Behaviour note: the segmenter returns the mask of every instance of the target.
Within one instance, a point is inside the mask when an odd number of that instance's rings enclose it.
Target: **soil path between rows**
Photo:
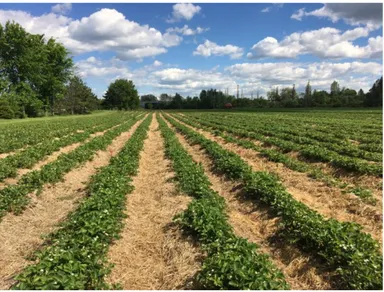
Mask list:
[[[119,283],[124,290],[161,290],[182,289],[190,286],[193,277],[200,267],[201,252],[191,242],[183,238],[180,229],[172,224],[172,218],[186,208],[191,198],[180,193],[175,189],[175,185],[172,181],[175,175],[171,168],[171,163],[165,156],[164,142],[158,127],[158,121],[153,117],[140,159],[138,175],[133,178],[134,191],[127,197],[126,211],[128,216],[125,220],[125,227],[121,234],[121,238],[112,245],[108,255],[109,261],[115,265],[107,280],[111,283]]]
[[[2,182],[0,182],[0,189],[7,187],[8,185],[12,185],[17,184],[21,177],[26,174],[30,172],[36,170],[40,170],[44,166],[56,160],[62,154],[68,153],[72,151],[96,137],[104,135],[108,131],[114,129],[122,124],[119,124],[102,131],[91,134],[88,138],[81,142],[77,142],[66,146],[61,147],[59,150],[55,151],[50,154],[46,156],[40,161],[36,163],[30,168],[22,168],[18,169],[16,177],[12,178],[7,178]]]
[[[214,135],[206,131],[189,126],[176,118],[177,121],[191,129],[201,134],[208,139],[217,143],[225,149],[237,154],[256,171],[267,171],[272,172],[278,175],[283,185],[292,196],[297,200],[305,204],[322,215],[327,218],[332,218],[344,222],[355,222],[363,226],[363,231],[370,234],[382,245],[382,215],[381,206],[370,206],[365,204],[357,197],[353,195],[343,194],[340,189],[328,186],[324,183],[310,178],[304,173],[297,172],[286,167],[282,164],[269,161],[258,156],[258,152],[250,149],[246,149],[233,143],[228,143],[222,138]]]
[[[223,176],[212,171],[213,167],[212,161],[199,145],[191,145],[182,134],[175,132],[179,141],[192,157],[194,161],[201,164],[212,185],[212,189],[216,191],[224,198],[226,202],[230,225],[234,228],[235,234],[259,245],[260,247],[259,251],[270,255],[272,261],[284,274],[286,280],[292,289],[297,290],[303,290],[332,289],[329,279],[329,274],[310,256],[303,253],[296,248],[284,242],[280,242],[271,240],[276,233],[277,229],[278,219],[270,217],[266,208],[254,204],[241,199],[241,187],[238,183],[228,180]],[[170,128],[175,129],[167,120],[166,122]]]
[[[86,187],[91,178],[97,171],[101,167],[108,165],[111,158],[116,155],[123,147],[143,120],[143,118],[133,125],[130,130],[121,134],[115,138],[105,151],[99,151],[95,153],[92,160],[87,162],[78,168],[72,170],[65,175],[63,181],[55,184],[48,184],[44,186],[41,194],[37,196],[30,194],[32,201],[21,215],[15,215],[10,213],[4,216],[0,224],[0,290],[5,289],[9,289],[14,283],[13,277],[31,262],[25,258],[30,255],[44,243],[42,236],[53,232],[57,227],[58,223],[65,219],[67,215],[77,207],[81,199],[85,197],[87,193]]]

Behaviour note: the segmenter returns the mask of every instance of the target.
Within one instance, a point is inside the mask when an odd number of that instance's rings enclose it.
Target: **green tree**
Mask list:
[[[332,96],[339,95],[340,93],[340,87],[338,82],[337,81],[333,81],[331,85],[330,90]]]
[[[292,88],[288,87],[282,89],[280,95],[280,100],[281,98],[280,104],[281,106],[286,107],[294,107],[298,106],[299,101],[298,100],[298,96],[294,85]]]
[[[140,101],[143,102],[157,101],[157,97],[152,94],[146,94],[148,95],[143,95],[140,97]]]
[[[13,105],[17,104],[21,108],[22,116],[28,115],[28,111],[32,116],[38,113],[43,102],[47,114],[50,108],[53,113],[53,105],[56,99],[62,96],[65,89],[65,85],[71,74],[73,66],[72,60],[68,55],[68,51],[60,44],[53,39],[46,41],[43,35],[36,35],[27,33],[19,24],[8,21],[4,26],[0,25],[0,79],[9,81],[9,86],[2,89],[1,94],[6,94],[10,98],[17,98],[9,103]],[[37,102],[36,98],[42,101]]]
[[[373,107],[382,106],[383,98],[383,77],[379,78],[381,79],[376,80],[372,87],[366,95],[365,105],[371,107]]]
[[[177,92],[172,100],[171,104],[171,108],[181,109],[183,106],[183,97],[179,94]]]
[[[104,100],[103,104],[106,109],[112,109],[116,108],[120,110],[125,109],[125,110],[132,109],[137,109],[140,103],[139,96],[134,84],[131,80],[122,79],[118,79],[109,85],[109,86],[104,96]]]
[[[312,91],[310,83],[310,81],[309,80],[305,88],[304,99],[304,106],[307,107],[311,107],[312,105]]]
[[[66,89],[65,85],[73,73],[73,63],[72,59],[68,55],[69,53],[66,48],[62,45],[58,43],[53,39],[49,39],[45,47],[46,63],[44,67],[45,73],[45,77],[40,89],[40,93],[42,97],[45,100],[46,112],[47,115],[49,109],[53,115],[53,110],[54,102],[59,99],[63,97]]]
[[[56,103],[55,107],[55,111],[61,113],[82,114],[89,113],[92,111],[97,109],[99,105],[99,101],[96,96],[92,91],[84,82],[79,76],[75,76],[70,79],[69,85],[68,83],[65,93],[63,98]]]

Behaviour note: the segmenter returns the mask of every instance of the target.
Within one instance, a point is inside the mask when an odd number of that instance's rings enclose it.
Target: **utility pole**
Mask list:
[[[259,87],[257,90],[257,99],[259,99]]]
[[[239,97],[239,85],[237,85],[237,100]]]
[[[251,98],[253,101],[253,89],[251,92]]]
[[[241,90],[241,98],[245,97],[243,95],[243,87]]]

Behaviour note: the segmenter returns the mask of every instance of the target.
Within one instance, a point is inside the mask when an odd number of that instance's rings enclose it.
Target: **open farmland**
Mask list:
[[[102,112],[86,116],[45,118],[22,121],[0,121],[0,289],[220,289],[284,290],[349,289],[382,289],[382,110],[339,110],[256,112],[229,111],[156,111]]]

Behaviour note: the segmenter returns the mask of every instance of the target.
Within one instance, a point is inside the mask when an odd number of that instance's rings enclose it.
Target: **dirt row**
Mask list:
[[[327,218],[333,218],[343,222],[350,221],[355,222],[363,226],[363,231],[370,234],[382,244],[382,205],[378,203],[376,206],[367,205],[354,195],[350,194],[343,194],[339,188],[329,187],[324,183],[308,177],[305,173],[294,171],[286,167],[281,163],[272,162],[260,157],[259,153],[251,149],[246,149],[233,143],[226,142],[223,138],[213,135],[206,131],[192,127],[179,120],[173,115],[180,123],[201,134],[208,139],[214,141],[227,150],[231,151],[239,155],[256,171],[267,171],[276,173],[289,193],[297,200],[307,205]]]
[[[201,267],[204,255],[198,245],[181,234],[180,229],[172,223],[172,218],[186,208],[191,199],[176,188],[175,177],[170,161],[165,157],[164,141],[158,128],[158,123],[154,115],[140,157],[138,175],[133,178],[134,191],[127,195],[126,210],[127,217],[124,221],[124,227],[120,239],[111,244],[108,256],[109,262],[115,265],[107,279],[110,284],[119,283],[124,290],[153,289],[161,290],[182,289],[193,289],[193,278]],[[69,212],[75,209],[79,203],[86,195],[86,186],[97,169],[108,164],[111,157],[119,152],[143,120],[139,120],[128,132],[123,133],[113,141],[106,151],[99,151],[92,160],[65,175],[63,182],[45,186],[39,197],[31,194],[32,202],[22,215],[18,216],[7,214],[0,223],[0,289],[9,289],[13,283],[13,277],[31,262],[25,258],[42,245],[44,241],[40,236],[54,231],[58,223],[65,219]],[[229,220],[236,234],[258,244],[261,252],[269,254],[274,264],[281,269],[292,289],[300,290],[329,289],[337,289],[330,280],[332,275],[315,259],[276,237],[278,219],[272,217],[264,206],[251,203],[244,198],[239,185],[212,171],[212,161],[198,145],[191,146],[181,134],[176,133],[179,140],[196,162],[201,163],[215,190],[226,200]],[[257,170],[265,163],[250,152],[247,161]],[[302,178],[287,174],[283,184],[294,184],[293,178],[298,179],[299,186]],[[243,151],[221,141],[216,142],[235,151]],[[198,131],[210,139],[218,139],[203,132]],[[307,197],[314,196],[312,191]]]
[[[172,218],[186,208],[191,198],[177,191],[173,179],[175,175],[171,167],[170,162],[164,155],[164,142],[158,127],[158,121],[153,117],[140,159],[138,175],[133,179],[134,191],[127,197],[126,212],[128,216],[124,222],[125,226],[120,239],[111,246],[108,257],[111,263],[116,264],[108,279],[109,283],[119,283],[124,290],[137,290],[141,289],[150,290],[161,290],[182,289],[190,286],[192,277],[199,270],[201,255],[198,248],[182,236],[180,229],[172,224]]]
[[[57,227],[58,223],[65,219],[68,214],[77,207],[81,199],[86,196],[86,187],[92,175],[96,173],[99,168],[108,165],[111,158],[119,152],[143,120],[142,118],[128,131],[123,133],[114,139],[107,150],[95,153],[92,160],[87,162],[78,168],[71,171],[65,175],[63,181],[55,184],[46,184],[39,196],[32,194],[29,195],[32,201],[21,215],[17,216],[10,213],[3,217],[0,223],[0,290],[5,289],[9,289],[14,282],[12,278],[31,262],[25,258],[42,245],[44,241],[42,235],[48,234],[54,231]]]
[[[114,129],[122,124],[118,124],[103,131],[91,134],[88,138],[81,142],[74,143],[60,148],[59,150],[55,151],[49,155],[48,155],[43,159],[35,164],[30,168],[22,168],[18,169],[16,177],[8,178],[4,179],[4,181],[0,182],[0,190],[8,186],[8,185],[12,185],[17,184],[21,177],[26,174],[35,170],[40,170],[44,166],[56,160],[61,154],[65,154],[71,152],[83,144],[84,144],[96,137],[104,135],[108,131]],[[78,134],[81,130],[77,130]],[[54,139],[59,139],[58,137]]]
[[[334,289],[336,288],[331,286],[330,273],[321,267],[321,266],[316,260],[289,244],[274,239],[276,234],[278,220],[270,216],[266,208],[255,204],[243,199],[241,188],[238,183],[228,180],[222,175],[218,174],[213,171],[213,162],[199,145],[195,145],[191,146],[184,136],[176,132],[177,138],[196,162],[201,163],[207,176],[212,184],[212,188],[220,194],[225,199],[230,223],[234,229],[235,234],[259,245],[260,251],[269,254],[273,263],[280,268],[292,289],[297,290]],[[167,122],[168,126],[175,130],[175,128]]]
[[[298,151],[292,151],[285,154],[292,158],[299,160],[319,169],[324,173],[330,176],[337,178],[346,183],[370,189],[372,191],[373,195],[378,201],[377,205],[382,205],[382,178],[372,175],[361,174],[357,174],[332,166],[330,163],[314,161],[307,158],[302,157]],[[270,144],[257,140],[250,138],[246,138],[242,137],[242,139],[245,139],[253,143],[258,146],[261,146],[268,149],[280,149],[277,146]],[[177,113],[185,118],[191,118],[183,114]],[[265,159],[261,155],[259,159]],[[265,137],[271,137],[266,135]]]

